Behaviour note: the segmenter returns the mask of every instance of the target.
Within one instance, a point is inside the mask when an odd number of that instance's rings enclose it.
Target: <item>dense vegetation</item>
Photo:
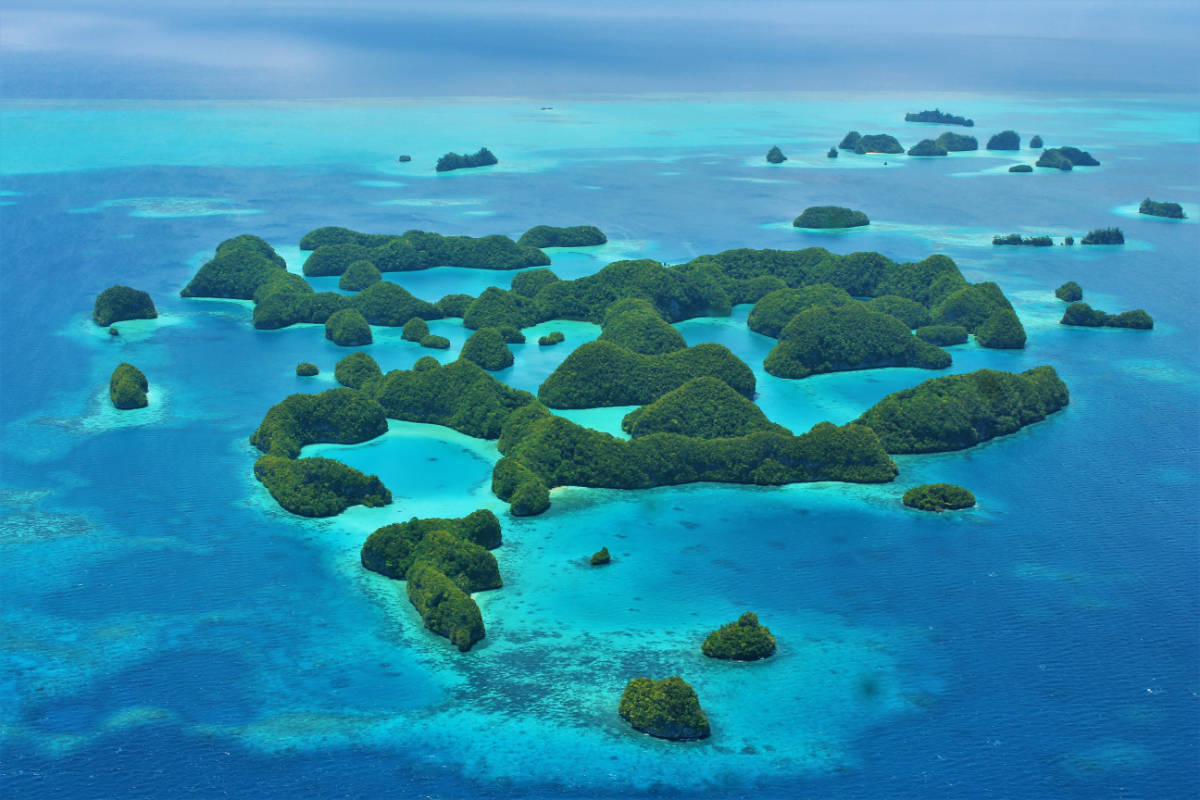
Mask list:
[[[461,351],[460,358],[469,360],[485,369],[494,371],[507,368],[512,365],[514,360],[513,355],[499,329],[487,327],[478,329],[468,338]]]
[[[860,154],[872,153],[895,154],[904,153],[904,148],[895,137],[887,134],[861,135],[853,147],[855,153]]]
[[[940,512],[946,510],[958,510],[973,507],[976,503],[975,497],[969,490],[953,484],[937,483],[917,486],[906,490],[902,499],[905,506],[926,511]]]
[[[1084,245],[1101,244],[1124,244],[1124,239],[1123,232],[1116,227],[1091,230],[1080,242]]]
[[[99,293],[94,302],[93,319],[98,326],[109,326],[116,322],[134,319],[155,319],[158,315],[150,295],[146,292],[121,285],[115,285]]]
[[[1069,171],[1073,169],[1073,165],[1071,161],[1056,149],[1053,148],[1044,150],[1034,165],[1038,167],[1058,169],[1062,171]]]
[[[555,319],[580,320],[602,324],[608,307],[617,300],[632,297],[649,301],[664,319],[673,322],[698,316],[730,314],[732,299],[722,286],[718,268],[693,262],[672,269],[653,260],[643,260],[613,262],[592,275],[573,280],[554,282],[540,289],[534,299],[533,314],[536,321]]]
[[[515,275],[511,283],[511,291],[526,298],[534,298],[543,287],[560,280],[553,271],[545,268],[540,268],[520,272]]]
[[[895,454],[936,452],[964,449],[998,436],[1014,432],[1066,406],[1069,400],[1068,390],[1051,366],[1041,366],[1022,373],[1009,373],[985,369],[970,373],[930,379],[913,388],[890,394],[865,412],[854,424],[867,425],[878,434],[887,452]]]
[[[819,206],[808,208],[792,222],[794,227],[817,229],[858,227],[868,225],[870,220],[863,212],[842,207],[830,206]]]
[[[435,567],[425,562],[417,562],[406,574],[406,590],[408,598],[421,616],[426,628],[449,639],[460,651],[465,652],[486,635],[481,613],[471,596]]]
[[[977,343],[984,347],[999,349],[1021,349],[1025,347],[1026,339],[1026,333],[1015,312],[1011,309],[998,309],[976,328],[975,335]]]
[[[428,323],[419,317],[413,317],[403,325],[401,333],[401,339],[408,341],[419,342],[430,334]]]
[[[598,227],[587,225],[564,227],[556,227],[544,225],[538,225],[525,232],[518,240],[519,245],[541,248],[550,247],[577,247],[601,245],[607,243],[607,237]]]
[[[1101,164],[1091,154],[1073,147],[1046,148],[1039,157],[1036,166],[1054,168],[1066,171],[1070,170],[1075,166],[1097,166]]]
[[[264,454],[254,464],[254,474],[280,505],[291,513],[308,517],[324,517],[333,516],[353,505],[359,504],[371,507],[387,505],[391,502],[391,494],[376,475],[367,475],[336,460],[321,458],[303,458],[295,459]]]
[[[217,248],[214,258],[204,264],[181,292],[182,297],[206,297],[254,300],[257,291],[266,284],[286,280],[287,275],[285,262],[266,241],[257,236],[243,235],[223,241]]]
[[[948,150],[944,145],[931,139],[923,139],[907,151],[908,156],[924,157],[933,156],[944,156],[948,155]]]
[[[992,136],[989,140],[986,146],[986,150],[999,151],[1015,151],[1020,149],[1020,136],[1014,131],[1010,130],[1006,130]]]
[[[297,376],[304,377],[311,377],[319,374],[319,369],[315,364],[308,362],[301,362],[297,364],[295,371]]]
[[[861,138],[860,132],[855,131],[849,131],[838,146],[838,149],[854,150],[857,146]]]
[[[776,640],[767,627],[759,623],[757,616],[754,612],[745,612],[736,621],[729,623],[710,633],[702,643],[701,650],[705,656],[718,659],[745,661],[757,660],[768,657],[776,651]]]
[[[948,353],[915,337],[907,325],[891,315],[871,311],[859,303],[839,307],[815,306],[798,313],[780,333],[780,341],[763,362],[767,372],[781,378],[803,378],[813,374],[880,367],[910,366],[937,369],[948,367],[952,360]]]
[[[816,306],[836,307],[857,303],[845,289],[826,283],[809,285],[798,288],[785,288],[776,290],[766,295],[753,306],[747,320],[748,327],[753,331],[777,339],[785,326],[801,311]]]
[[[1033,167],[1027,164],[1012,165],[1008,168],[1008,172],[1013,173],[1029,173],[1033,172]]]
[[[1107,327],[1141,329],[1148,330],[1153,328],[1153,318],[1142,309],[1131,310],[1114,315],[1091,308],[1088,304],[1080,302],[1073,302],[1065,311],[1060,323],[1064,325],[1090,327]]]
[[[619,715],[638,730],[659,738],[682,741],[704,739],[712,733],[706,714],[701,707],[694,689],[677,675],[657,681],[644,677],[635,678],[628,683],[622,695],[619,707]]]
[[[889,315],[901,320],[907,328],[914,329],[928,325],[931,321],[930,311],[923,305],[913,300],[893,295],[881,295],[866,302],[866,308],[871,311]]]
[[[589,563],[593,566],[602,566],[611,563],[611,555],[606,547],[602,547],[599,551],[595,552],[589,559]]]
[[[443,172],[466,168],[473,168],[493,165],[499,163],[497,159],[486,146],[473,154],[460,154],[452,152],[446,154],[439,158],[436,165],[436,172]]]
[[[350,354],[336,363],[334,376],[336,381],[346,387],[354,389],[361,389],[371,380],[380,377],[382,373],[377,363],[369,354],[360,351]]]
[[[986,320],[999,310],[1011,310],[1011,305],[997,284],[990,282],[983,282],[978,284],[968,285],[951,293],[937,303],[932,310],[933,321],[937,324],[951,324],[963,327],[972,333]]]
[[[950,152],[969,151],[974,151],[978,150],[978,142],[976,137],[947,131],[939,135],[934,142]]]
[[[1083,299],[1083,292],[1081,286],[1077,283],[1073,281],[1068,281],[1055,290],[1055,296],[1059,299],[1069,303],[1074,303]]]
[[[659,354],[681,350],[687,347],[684,337],[662,317],[648,301],[635,298],[625,298],[610,305],[605,315],[599,340],[613,343],[638,353],[649,354]]]
[[[773,146],[768,152],[766,156],[767,163],[776,164],[782,163],[788,159],[782,152],[778,146]]]
[[[303,266],[304,275],[311,277],[341,275],[354,263],[360,260],[370,261],[380,272],[412,271],[441,266],[448,266],[503,270],[549,265],[550,259],[539,248],[518,244],[507,236],[493,235],[480,237],[448,236],[413,229],[401,235],[362,234],[342,228],[321,228],[302,239],[315,247]]]
[[[387,425],[383,407],[365,393],[348,388],[335,388],[316,394],[294,394],[270,408],[249,442],[265,454],[287,458],[297,458],[303,446],[318,443],[354,444],[369,440],[386,432]],[[343,363],[370,357],[357,352],[339,362],[334,375],[340,380],[345,376]]]
[[[438,300],[435,306],[440,313],[445,317],[454,317],[461,318],[469,305],[475,298],[468,294],[457,293],[444,296]]]
[[[367,321],[359,311],[353,308],[346,308],[335,312],[329,316],[325,323],[325,337],[340,346],[356,347],[371,344],[373,339],[370,327]]]
[[[110,377],[110,399],[116,409],[125,410],[147,407],[148,403],[147,395],[148,389],[148,382],[144,374],[136,367],[127,363],[120,363]]]
[[[444,350],[449,349],[451,344],[450,340],[446,337],[434,334],[430,334],[422,337],[419,341],[419,346],[431,349],[440,349]]]
[[[565,340],[564,334],[560,331],[551,331],[549,334],[539,337],[538,342],[539,346],[552,346],[561,343]]]
[[[838,158],[838,149],[835,147],[831,147],[827,153],[827,158],[834,159]]]
[[[665,394],[653,402],[629,413],[622,419],[622,429],[635,438],[655,433],[674,433],[702,439],[737,437],[758,431],[771,431],[790,433],[783,427],[770,422],[758,406],[731,388],[721,380],[713,377],[698,377]]]
[[[959,325],[939,324],[918,327],[914,332],[915,336],[930,344],[942,347],[966,343],[968,339],[968,331]]]
[[[489,287],[467,306],[463,315],[463,326],[472,329],[491,327],[511,326],[518,329],[530,326],[542,320],[538,304],[533,300],[515,291],[508,291],[495,287]],[[558,280],[555,285],[565,283]]]
[[[382,279],[380,271],[368,260],[358,260],[350,264],[339,279],[338,285],[340,289],[357,292],[362,290]]]
[[[1147,197],[1139,206],[1139,213],[1166,218],[1181,219],[1186,218],[1186,214],[1183,211],[1182,207],[1179,203],[1154,201]]]
[[[394,579],[402,579],[421,554],[439,553],[437,564],[440,570],[453,578],[463,573],[469,592],[500,587],[501,581],[495,560],[488,551],[499,547],[502,542],[500,522],[491,511],[482,508],[465,517],[452,519],[414,518],[404,522],[390,524],[377,529],[368,538],[361,549],[361,562],[364,568]],[[468,548],[459,551],[441,539],[437,547],[422,547],[423,541],[432,533],[444,533]],[[449,556],[444,551],[453,551]]]
[[[1004,245],[1047,247],[1054,245],[1051,237],[1043,235],[1042,236],[1024,237],[1017,233],[1000,236],[998,235],[993,237],[992,244],[997,246]]]
[[[937,108],[918,112],[910,112],[905,114],[905,121],[954,125],[973,127],[975,122],[971,119],[941,111]]]

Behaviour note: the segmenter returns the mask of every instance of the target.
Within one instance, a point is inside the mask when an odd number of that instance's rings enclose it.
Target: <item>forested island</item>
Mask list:
[[[133,365],[126,363],[121,363],[115,369],[110,378],[109,392],[111,401],[114,407],[120,410],[127,410],[146,407],[148,403],[148,382],[143,372]]]
[[[540,248],[553,247],[577,247],[601,245],[607,243],[607,237],[599,228],[589,225],[566,227],[557,227],[545,225],[538,225],[526,231],[516,242],[520,246]]]
[[[1139,213],[1147,215],[1173,219],[1183,219],[1187,216],[1183,211],[1182,207],[1179,203],[1154,201],[1147,197],[1139,206]]]
[[[1097,166],[1101,164],[1091,154],[1073,147],[1045,148],[1036,163],[1036,167],[1055,168],[1064,171],[1070,171],[1076,166]]]
[[[806,208],[804,212],[793,220],[793,227],[815,229],[846,228],[865,226],[869,224],[869,219],[863,212],[847,208],[834,206],[818,206]]]
[[[97,325],[107,327],[115,322],[136,319],[155,319],[158,315],[150,295],[146,292],[121,285],[116,285],[104,290],[95,298],[92,318]]]
[[[944,156],[948,155],[948,151],[946,147],[940,143],[930,139],[924,139],[908,150],[907,155],[920,157],[935,156]]]
[[[937,108],[918,112],[907,112],[904,121],[953,125],[973,127],[975,122],[971,119],[941,111]]]
[[[941,512],[947,510],[959,510],[973,507],[976,503],[975,497],[969,490],[953,484],[937,483],[917,486],[906,490],[901,500],[905,506],[924,511]]]
[[[497,164],[498,160],[488,148],[482,147],[475,154],[460,154],[452,152],[446,154],[439,158],[435,168],[437,172],[445,172],[459,169],[482,167]]]
[[[1148,313],[1141,309],[1132,310],[1113,315],[1096,309],[1092,309],[1088,304],[1081,302],[1073,302],[1065,311],[1060,323],[1069,326],[1126,328],[1148,330],[1153,328],[1153,319]]]
[[[1016,131],[1006,130],[992,136],[986,145],[986,149],[992,151],[1013,151],[1020,150],[1020,138]]]
[[[1117,226],[1110,228],[1095,229],[1086,234],[1080,243],[1084,245],[1094,245],[1098,244],[1113,245],[1125,244],[1123,233]]]
[[[1081,287],[1077,282],[1071,281],[1067,281],[1055,290],[1055,296],[1059,299],[1069,303],[1073,303],[1082,300],[1083,296],[1083,292]]]
[[[1016,233],[1003,236],[998,235],[993,237],[992,244],[996,246],[1023,246],[1048,247],[1053,245],[1052,237],[1046,236],[1023,237],[1019,234]]]
[[[754,612],[745,612],[735,621],[725,625],[710,633],[702,643],[701,650],[705,656],[716,659],[747,661],[759,660],[771,656],[776,650],[776,640],[767,627],[759,623],[757,616]]]
[[[778,146],[773,146],[768,152],[766,156],[767,162],[773,164],[780,164],[787,160],[787,158],[782,152]]]
[[[1008,168],[1008,172],[1013,173],[1029,173],[1033,172],[1033,167],[1027,164],[1012,165]]]
[[[619,715],[636,729],[656,737],[672,740],[685,741],[707,738],[711,733],[710,724],[693,688],[678,675],[657,681],[644,677],[635,678],[628,683],[622,695],[619,706]]]
[[[962,151],[973,151],[978,150],[978,142],[976,137],[947,131],[939,135],[935,141],[935,144],[951,152]]]

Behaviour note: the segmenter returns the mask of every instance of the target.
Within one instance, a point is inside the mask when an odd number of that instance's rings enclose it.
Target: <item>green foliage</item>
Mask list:
[[[1069,303],[1074,303],[1083,299],[1083,291],[1080,285],[1076,282],[1072,281],[1068,281],[1055,290],[1055,297]]]
[[[862,136],[856,131],[849,131],[838,146],[838,149],[842,149],[855,150]]]
[[[1044,144],[1041,135],[1034,135],[1029,142],[1029,147],[1032,149],[1040,149],[1044,147]]]
[[[552,346],[561,343],[566,339],[564,335],[561,331],[552,331],[547,335],[539,337],[538,342],[539,346]]]
[[[966,151],[974,151],[978,150],[978,142],[975,136],[963,135],[947,131],[938,136],[934,143],[951,152]]]
[[[366,288],[382,279],[380,271],[370,261],[360,260],[350,264],[340,278],[338,283],[339,289],[356,292]]]
[[[437,359],[431,356],[423,356],[415,361],[412,368],[413,372],[420,372],[438,368],[442,365]],[[441,337],[431,337],[434,338],[443,338]]]
[[[498,520],[491,511],[481,509],[465,517],[453,519],[427,518],[412,518],[405,522],[390,524],[377,529],[368,537],[361,550],[361,564],[367,569],[394,579],[403,579],[420,553],[450,547],[442,540],[421,551],[421,543],[432,533],[445,533],[465,547],[455,558],[472,567],[468,570],[472,576],[469,591],[499,587],[500,579],[495,560],[488,551],[501,545],[501,528]],[[438,569],[451,576],[464,569],[450,570],[438,563]]]
[[[1143,329],[1153,329],[1153,318],[1142,309],[1123,312],[1115,315],[1091,308],[1087,303],[1075,302],[1068,306],[1060,323],[1064,325],[1092,327],[1109,327]]]
[[[565,227],[556,227],[544,225],[538,225],[525,232],[518,240],[518,244],[539,248],[552,247],[577,247],[601,245],[607,243],[607,236],[597,227],[588,225]]]
[[[613,262],[592,275],[569,281],[561,281],[544,286],[536,296],[540,320],[558,319],[579,320],[602,323],[607,307],[618,300],[632,297],[648,300],[667,321],[673,322],[698,316],[730,314],[730,298],[720,284],[712,266],[691,264],[669,269],[651,260]]]
[[[912,156],[944,156],[948,155],[948,150],[942,143],[929,139],[924,139],[908,150],[907,155]]]
[[[860,136],[854,147],[854,152],[858,154],[874,153],[899,154],[904,152],[904,148],[893,136],[886,134]]]
[[[376,361],[368,354],[360,351],[348,355],[340,360],[335,367],[335,380],[344,386],[354,389],[363,389],[369,381],[381,377],[382,372]]]
[[[817,206],[808,208],[793,221],[793,227],[814,229],[845,228],[869,225],[869,219],[863,212],[846,208],[833,206]]]
[[[283,260],[265,241],[256,236],[244,235],[225,241],[218,245],[214,258],[205,263],[181,292],[182,297],[207,297],[253,300],[258,288],[286,272]]]
[[[451,152],[444,155],[438,159],[436,166],[436,172],[443,172],[466,168],[473,168],[493,165],[498,163],[498,159],[485,146],[473,154],[459,154]]]
[[[838,149],[835,147],[831,147],[827,153],[827,158],[834,159],[838,158]]]
[[[333,292],[314,293],[309,287],[306,291],[295,289],[289,282],[272,282],[258,291],[259,299],[253,313],[253,324],[256,329],[272,330],[298,323],[308,323],[323,324],[335,313],[349,307],[351,302],[344,296]]]
[[[659,738],[684,741],[707,738],[711,733],[710,725],[693,688],[677,675],[658,681],[643,677],[635,678],[628,683],[623,693],[619,707],[619,715],[638,730]]]
[[[968,285],[954,261],[947,256],[935,254],[919,262],[896,264],[889,262],[889,267],[881,275],[873,291],[865,294],[876,295],[894,295],[914,300],[928,307],[932,307],[950,294]]]
[[[325,322],[325,337],[340,346],[356,347],[371,344],[373,340],[371,330],[366,320],[360,312],[353,308],[346,308],[333,313]]]
[[[538,304],[534,300],[512,291],[507,291],[494,287],[489,287],[468,305],[463,316],[463,326],[474,330],[486,327],[510,326],[518,329],[531,326],[541,321]]]
[[[548,490],[544,483],[540,481],[526,481],[517,486],[510,499],[510,512],[515,516],[530,516],[542,513],[549,508],[550,503]]]
[[[767,163],[776,164],[782,163],[788,159],[782,152],[778,146],[773,146],[768,152],[766,156]]]
[[[110,378],[110,399],[116,409],[125,410],[147,407],[148,403],[147,397],[148,382],[143,372],[134,366],[123,362],[116,367]]]
[[[455,317],[460,318],[464,316],[466,309],[475,298],[467,294],[451,294],[443,297],[437,301],[436,307],[446,318]]]
[[[715,377],[698,377],[667,393],[652,403],[630,412],[622,419],[622,429],[635,438],[655,433],[674,433],[705,439],[737,437],[761,430],[790,433],[787,429],[770,422],[760,408]]]
[[[677,351],[688,347],[685,339],[677,330],[664,320],[648,301],[635,298],[626,298],[609,305],[603,321],[600,340],[611,342],[638,353],[655,354]]]
[[[771,656],[776,651],[776,640],[767,627],[760,624],[756,615],[752,612],[745,612],[736,621],[729,623],[710,633],[704,641],[701,648],[704,655],[711,658],[744,661],[757,660]]]
[[[589,562],[592,566],[599,566],[611,563],[611,555],[606,547],[602,547],[599,551],[596,552],[590,557]]]
[[[309,362],[300,362],[296,367],[296,376],[307,377],[315,376],[319,374],[319,369],[316,365]]]
[[[510,512],[515,516],[528,516],[540,514],[549,508],[549,493],[545,483],[519,461],[511,458],[503,458],[498,461],[493,470],[492,491],[499,498],[510,503]]]
[[[303,446],[320,442],[350,444],[366,441],[387,432],[387,424],[383,407],[364,393],[350,388],[335,388],[316,394],[294,394],[269,409],[256,431],[250,438],[250,443],[266,454],[295,459]],[[346,361],[365,354],[353,354],[338,364],[334,374],[341,380],[345,372],[343,366]]]
[[[449,578],[430,564],[418,561],[406,575],[406,590],[410,601],[421,616],[426,628],[449,639],[462,652],[468,651],[474,644],[486,635],[480,611],[475,601]]]
[[[837,307],[857,303],[845,290],[827,283],[821,283],[795,289],[787,288],[774,291],[766,295],[753,306],[748,318],[748,327],[755,332],[777,339],[781,331],[798,313],[810,307],[819,306]]]
[[[358,311],[369,324],[395,327],[400,326],[415,317],[427,320],[439,319],[443,316],[441,311],[431,303],[417,298],[401,286],[387,281],[380,281],[363,290],[349,300],[349,307]]]
[[[484,327],[474,332],[467,340],[460,354],[460,358],[469,360],[488,370],[498,370],[506,368],[513,364],[513,354],[506,344],[503,334],[496,328]]]
[[[297,459],[265,454],[256,461],[254,468],[256,478],[262,482],[276,501],[289,512],[305,517],[326,517],[333,516],[358,503],[372,508],[391,503],[391,494],[376,475],[367,475],[336,460],[321,458],[305,458]]]
[[[971,119],[941,111],[937,108],[918,112],[910,112],[905,114],[905,121],[954,125],[959,125],[967,127],[973,127],[975,122]]]
[[[518,244],[507,236],[493,235],[476,238],[464,236],[447,236],[411,229],[402,235],[376,235],[360,234],[318,245],[303,265],[303,273],[309,276],[343,275],[353,263],[362,260],[370,261],[380,272],[411,271],[440,266],[451,266],[503,270],[549,265],[551,259],[537,248]]]
[[[940,483],[916,486],[906,490],[902,499],[905,506],[920,510],[938,512],[946,510],[958,510],[973,507],[976,503],[975,497],[969,490],[956,485]]]
[[[1008,168],[1008,172],[1013,173],[1030,173],[1033,171],[1033,167],[1027,164],[1012,165]]]
[[[1026,333],[1015,312],[1011,309],[997,309],[974,331],[977,343],[984,347],[998,349],[1024,349],[1026,341]]]
[[[1148,313],[1141,309],[1137,309],[1119,313],[1115,316],[1111,316],[1106,320],[1105,325],[1109,327],[1139,329],[1148,330],[1153,328],[1153,319]]]
[[[545,268],[541,268],[521,272],[515,275],[512,281],[511,288],[512,292],[531,299],[545,286],[560,281],[554,272]]]
[[[993,237],[992,244],[996,246],[1024,246],[1047,247],[1054,245],[1051,237],[1045,236],[1023,237],[1017,233],[1002,236],[997,235]]]
[[[539,388],[538,397],[544,403],[555,408],[585,408],[649,403],[692,378],[707,375],[720,378],[744,396],[754,396],[755,378],[749,367],[724,346],[710,343],[658,355],[641,354],[607,341],[594,341],[583,344],[569,355]]]
[[[986,149],[996,151],[1013,151],[1020,150],[1020,136],[1014,131],[1010,130],[1006,130],[992,136],[987,143]]]
[[[1011,305],[998,286],[991,281],[965,286],[947,296],[933,307],[932,312],[933,321],[938,324],[954,324],[965,328],[970,332],[975,332],[976,328],[997,311],[1004,309],[1011,309]]]
[[[965,328],[955,325],[928,325],[916,329],[914,333],[917,337],[930,344],[942,347],[966,343],[968,339],[968,332]]]
[[[413,550],[414,563],[425,562],[435,567],[466,592],[472,592],[499,588],[503,584],[495,557],[486,549],[477,544],[463,539],[445,530],[434,530],[424,536]]]
[[[158,315],[149,293],[121,285],[114,285],[100,293],[94,302],[93,319],[98,326],[109,326],[115,322],[134,319],[155,319]]]
[[[1064,146],[1057,149],[1062,156],[1066,158],[1075,166],[1099,166],[1100,162],[1094,158],[1091,154],[1074,147]]]
[[[385,244],[393,238],[390,234],[370,234],[360,233],[343,227],[333,226],[328,226],[314,230],[302,237],[299,246],[301,250],[311,251],[325,245],[350,244],[371,248]]]
[[[1067,388],[1051,366],[1041,366],[1022,373],[1010,373],[984,369],[975,372],[927,380],[916,387],[888,395],[856,420],[857,424],[868,426],[878,434],[888,452],[893,454],[937,452],[963,449],[998,436],[1012,433],[1066,406],[1069,401]]]
[[[402,339],[409,341],[419,342],[424,338],[430,334],[429,327],[426,321],[418,317],[413,317],[404,324],[401,335]]]
[[[419,341],[420,346],[431,349],[435,349],[448,350],[451,344],[450,340],[446,337],[434,334],[430,334],[421,338]]]
[[[1179,203],[1154,201],[1148,197],[1139,205],[1139,213],[1149,215],[1167,218],[1180,219],[1186,218],[1186,214],[1183,211],[1182,207]]]
[[[913,300],[893,295],[881,295],[867,302],[866,306],[868,310],[889,315],[898,318],[910,329],[922,327],[930,324],[931,318],[929,310],[924,306]]]
[[[348,242],[349,243],[324,244],[316,248],[305,261],[302,267],[303,275],[310,277],[341,276],[348,271],[351,265],[364,261],[374,264],[372,260],[375,248]]]
[[[1113,245],[1116,244],[1124,244],[1124,237],[1120,228],[1115,227],[1091,230],[1080,242],[1084,245],[1101,244]]]
[[[768,373],[783,378],[803,378],[813,374],[880,367],[911,366],[939,370],[950,365],[951,359],[948,353],[913,336],[906,324],[893,316],[874,312],[856,304],[839,307],[815,306],[796,314],[780,334],[780,341],[767,357],[763,365]]]
[[[509,325],[502,325],[497,327],[502,337],[507,344],[526,344],[527,338],[523,332],[516,327]]]
[[[1064,171],[1069,171],[1073,169],[1073,165],[1070,159],[1063,155],[1059,149],[1051,148],[1043,151],[1034,165],[1040,167],[1058,169]]]

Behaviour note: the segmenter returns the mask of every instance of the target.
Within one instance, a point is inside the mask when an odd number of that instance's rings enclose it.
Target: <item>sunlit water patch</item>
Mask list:
[[[239,208],[235,207],[236,201],[226,198],[182,197],[144,197],[108,200],[91,207],[74,209],[72,213],[97,213],[113,208],[130,208],[129,216],[134,217],[161,219],[218,216],[225,215],[249,215],[266,213],[262,209]]]

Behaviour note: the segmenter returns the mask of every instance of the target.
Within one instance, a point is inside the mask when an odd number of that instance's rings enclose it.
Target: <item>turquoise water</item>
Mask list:
[[[960,96],[935,99],[976,119],[979,137],[1007,127],[1092,151],[1105,166],[1066,174],[1008,175],[1006,167],[1033,154],[959,154],[918,163],[822,154],[848,130],[894,133],[907,146],[928,133],[901,121],[909,98],[883,95],[670,97],[555,103],[553,113],[518,103],[9,104],[0,109],[6,314],[2,318],[3,432],[0,787],[10,797],[329,796],[550,797],[1186,797],[1198,784],[1197,611],[1200,337],[1195,318],[1200,227],[1130,214],[1145,195],[1197,208],[1200,114],[1193,101]],[[220,240],[246,232],[264,236],[299,271],[299,236],[325,223],[366,230],[515,235],[538,224],[598,224],[611,239],[605,247],[549,250],[559,277],[587,276],[615,259],[647,257],[670,263],[736,246],[880,251],[898,260],[948,253],[971,280],[997,280],[1030,334],[1024,352],[953,346],[950,372],[1054,365],[1073,393],[1070,407],[1041,423],[966,452],[897,458],[902,474],[892,485],[684,486],[637,492],[560,488],[543,517],[512,519],[489,489],[495,446],[434,426],[395,422],[373,442],[305,448],[380,475],[396,499],[385,509],[354,508],[330,520],[301,520],[281,510],[252,476],[249,436],[267,408],[290,393],[329,389],[341,349],[317,325],[255,332],[247,302],[181,300],[177,293]],[[501,589],[477,595],[489,635],[466,655],[423,629],[400,584],[361,569],[358,548],[376,526],[416,516],[458,516],[484,506],[502,515]],[[721,342],[754,368],[763,411],[798,433],[821,421],[849,422],[884,395],[945,372],[892,368],[781,381],[761,369],[773,341],[746,329],[747,305],[728,316],[679,323],[688,343]],[[673,744],[632,733],[614,713],[624,682],[639,674],[681,674],[697,688],[715,731],[706,742]],[[530,329],[501,380],[531,392],[597,325],[556,320]],[[698,653],[703,634],[750,608],[778,635],[780,653],[761,664],[715,664]],[[1091,305],[1113,312],[1142,306],[1156,318],[1153,332],[1063,328],[1053,287],[1077,279]],[[161,318],[121,324],[117,340],[88,320],[94,294],[117,281],[151,291]],[[385,276],[425,299],[510,285],[513,274],[447,267]],[[453,347],[429,352],[381,327],[368,351],[387,369],[454,357],[469,333],[456,318],[430,323]],[[924,516],[899,504],[904,488],[931,480],[963,483],[980,499],[971,512]],[[1127,247],[991,248],[993,233],[1080,234],[1113,224],[1126,230]],[[873,225],[843,235],[795,230],[788,222],[805,207],[830,201],[866,210]],[[151,380],[150,408],[118,413],[107,404],[107,377],[118,361],[136,362]],[[437,154],[486,143],[502,160],[498,168],[434,175]],[[618,435],[626,408],[564,411],[570,419]],[[790,155],[782,170],[761,162],[771,143]],[[615,558],[604,570],[585,563],[603,545]],[[294,376],[300,360],[320,366],[316,379]],[[553,329],[567,337],[553,348],[535,342]]]

